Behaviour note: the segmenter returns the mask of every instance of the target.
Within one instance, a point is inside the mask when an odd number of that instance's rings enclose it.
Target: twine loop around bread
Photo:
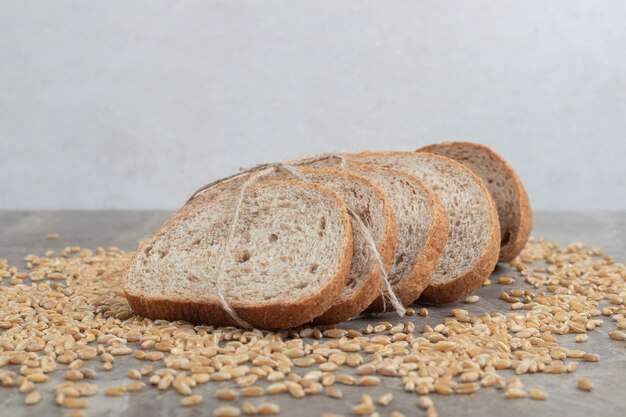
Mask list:
[[[254,328],[248,322],[241,318],[228,302],[225,297],[222,285],[222,277],[226,255],[229,251],[232,243],[246,190],[256,182],[273,173],[282,171],[304,182],[312,182],[298,172],[298,166],[306,165],[321,161],[335,158],[339,160],[339,169],[343,170],[346,162],[344,156],[337,154],[321,154],[309,158],[287,162],[282,161],[260,164],[248,169],[243,169],[237,173],[210,183],[200,188],[189,198],[188,202],[210,188],[247,175],[250,175],[240,186],[229,228],[226,243],[223,248],[217,268],[216,286],[218,299],[223,310],[242,328],[249,329]],[[358,232],[365,241],[371,261],[376,268],[382,280],[390,302],[400,316],[404,316],[406,312],[405,308],[397,297],[388,279],[386,271],[379,252],[369,230],[358,215],[353,210],[346,208]],[[385,296],[383,292],[383,302],[385,302]]]

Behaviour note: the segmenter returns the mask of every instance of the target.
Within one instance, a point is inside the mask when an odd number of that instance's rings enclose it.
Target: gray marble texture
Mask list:
[[[474,395],[445,397],[432,395],[441,416],[498,416],[507,415],[524,417],[551,416],[586,417],[598,415],[604,417],[623,416],[626,409],[626,350],[623,343],[610,341],[605,334],[615,327],[608,323],[590,334],[589,341],[583,346],[575,344],[572,335],[560,336],[566,347],[578,347],[601,355],[601,362],[593,364],[581,363],[575,375],[547,375],[521,376],[526,386],[544,389],[550,394],[546,402],[526,400],[505,401],[501,392],[484,388]],[[46,212],[0,212],[0,257],[18,265],[27,253],[42,253],[48,249],[60,249],[67,245],[90,247],[114,245],[129,251],[135,247],[137,239],[147,236],[159,226],[167,216],[168,212],[138,211],[50,211]],[[539,213],[535,217],[534,236],[565,244],[574,241],[585,241],[591,246],[600,247],[621,262],[626,261],[626,214]],[[180,396],[173,392],[162,393],[155,389],[111,399],[100,394],[90,399],[89,416],[208,416],[219,401],[214,399],[214,391],[233,383],[207,383],[195,390],[206,398],[201,406],[193,409],[181,409],[178,404]],[[363,389],[342,386],[344,400],[333,400],[323,395],[296,400],[286,396],[268,398],[281,405],[283,416],[318,416],[329,411],[351,416],[350,407],[357,403]],[[67,416],[69,412],[53,404],[52,390],[60,375],[57,371],[46,389],[39,388],[43,395],[42,403],[26,409],[17,390],[0,388],[0,416]],[[451,307],[465,308],[472,314],[483,312],[509,311],[510,305],[498,299],[496,294],[504,288],[495,284],[478,290],[481,300],[475,304],[460,304],[442,307],[429,307],[430,315],[426,318],[416,317],[408,318],[419,326],[425,323],[435,325],[447,316]],[[381,386],[367,390],[373,395],[394,394],[392,405],[377,410],[385,417],[392,410],[400,410],[407,416],[424,415],[417,407],[417,396],[403,391],[398,379],[383,377]],[[99,372],[97,383],[100,387],[125,383],[127,369],[137,363],[120,357],[112,373]],[[594,384],[593,393],[583,393],[575,388],[575,381],[582,377],[590,378]],[[354,320],[341,326],[362,329],[367,323],[379,320],[370,318]],[[492,276],[516,274],[507,266],[500,265]],[[58,241],[46,241],[44,235],[53,232],[61,234]],[[388,313],[383,319],[397,323],[398,317]],[[519,279],[515,287],[526,287]],[[507,377],[513,374],[505,371]]]

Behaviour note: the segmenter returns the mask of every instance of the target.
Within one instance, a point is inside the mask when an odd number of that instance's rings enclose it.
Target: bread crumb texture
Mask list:
[[[546,379],[538,379],[532,388],[526,388],[517,376],[505,378],[503,371],[511,371],[528,381],[536,374],[561,374],[561,378],[576,372],[579,361],[595,367],[603,360],[594,352],[566,347],[561,335],[574,334],[580,343],[602,326],[611,327],[602,333],[606,343],[623,343],[626,326],[626,270],[624,265],[579,242],[562,247],[554,243],[532,240],[511,264],[514,270],[510,275],[526,288],[513,288],[501,294],[502,311],[473,315],[461,308],[451,309],[449,317],[434,325],[421,324],[428,312],[419,308],[416,315],[391,323],[373,317],[359,328],[309,327],[301,327],[278,332],[198,325],[178,321],[152,320],[134,315],[122,292],[123,272],[133,255],[114,247],[89,250],[73,246],[41,256],[31,254],[25,257],[25,269],[0,259],[0,389],[18,391],[22,407],[40,407],[45,403],[71,409],[75,415],[88,415],[92,396],[106,396],[112,409],[126,397],[147,390],[176,392],[180,396],[163,398],[179,403],[181,407],[197,407],[206,397],[220,404],[214,407],[214,416],[238,416],[253,410],[259,415],[281,414],[280,396],[307,398],[321,395],[341,399],[343,387],[363,392],[359,399],[346,403],[344,414],[369,415],[404,400],[397,394],[371,397],[367,392],[380,384],[387,391],[399,386],[429,415],[437,415],[435,404],[447,395],[468,395],[484,389],[512,401],[549,400],[548,393],[539,386]],[[95,384],[116,366],[124,366],[128,379],[105,387]],[[569,376],[573,396],[577,390],[592,391],[593,381]],[[335,412],[338,402],[328,401],[328,413]],[[217,385],[228,380],[228,387]]]

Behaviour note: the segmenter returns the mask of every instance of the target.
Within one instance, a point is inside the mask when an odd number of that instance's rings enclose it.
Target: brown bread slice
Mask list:
[[[368,152],[348,156],[363,162],[406,171],[421,179],[431,190],[437,194],[447,212],[449,220],[449,235],[432,281],[421,296],[420,301],[438,304],[449,303],[463,298],[480,287],[493,270],[498,258],[500,236],[496,207],[488,191],[478,176],[459,163],[451,159],[433,154],[410,152]]]
[[[398,233],[397,243],[391,266],[388,271],[388,279],[396,295],[404,305],[410,304],[418,298],[431,281],[448,236],[448,217],[438,197],[419,180],[415,176],[403,171],[365,164],[349,160],[345,162],[344,170],[366,178],[378,185],[385,194],[390,202],[397,225]],[[379,295],[366,311],[381,312],[393,308],[389,302]],[[313,166],[340,166],[340,161],[336,158],[314,163]]]
[[[518,176],[509,164],[499,155],[487,146],[468,142],[445,142],[437,144],[430,145],[417,150],[421,152],[427,152],[445,156],[458,161],[470,169],[481,178],[495,202],[497,207],[501,230],[501,243],[499,260],[504,262],[513,260],[522,250],[529,238],[532,226],[532,211],[527,194]]]
[[[385,271],[389,268],[395,251],[397,239],[397,228],[391,205],[382,190],[370,180],[347,172],[341,172],[335,169],[318,169],[301,167],[298,171],[306,180],[318,183],[337,193],[347,207],[359,217],[371,235],[378,251]],[[379,296],[382,285],[382,280],[379,272],[373,262],[371,251],[368,247],[363,235],[353,218],[352,228],[353,232],[353,252],[351,269],[342,292],[329,310],[315,319],[314,323],[324,325],[340,323],[356,316],[361,313]]]
[[[291,328],[308,322],[327,311],[342,291],[350,268],[352,253],[352,229],[348,211],[338,195],[322,185],[292,181],[265,181],[250,186],[245,194],[230,250],[226,252],[221,282],[225,299],[243,320],[258,328]],[[220,325],[233,325],[234,321],[222,308],[217,297],[217,266],[223,251],[238,192],[225,190],[218,194],[211,193],[197,196],[177,212],[153,235],[141,244],[126,272],[125,292],[130,305],[137,314],[148,317]]]
[[[272,179],[293,179],[294,173],[305,180],[320,184],[336,192],[349,209],[353,211],[363,222],[373,239],[385,270],[389,268],[396,248],[397,232],[395,217],[386,196],[380,188],[366,178],[331,168],[316,168],[309,166],[293,166],[293,174],[281,171],[273,172],[259,179],[260,182]],[[316,324],[326,325],[340,323],[356,316],[361,313],[380,295],[382,280],[376,267],[372,261],[371,249],[369,249],[359,228],[352,218],[353,240],[353,251],[351,269],[344,288],[332,307],[314,320]],[[224,190],[238,190],[252,173],[250,173],[206,191],[213,196]]]

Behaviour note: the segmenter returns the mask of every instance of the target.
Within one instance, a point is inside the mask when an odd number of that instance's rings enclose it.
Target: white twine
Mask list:
[[[295,167],[333,158],[340,159],[339,169],[344,170],[346,161],[343,156],[335,154],[322,154],[313,157],[292,162],[291,165],[282,161],[271,163],[261,164],[224,178],[215,181],[200,188],[189,198],[188,202],[206,190],[215,186],[241,177],[245,175],[250,175],[240,187],[233,216],[231,220],[226,243],[223,248],[217,268],[217,280],[216,284],[218,299],[224,311],[241,327],[247,329],[253,329],[252,325],[240,317],[227,301],[222,288],[222,276],[226,255],[229,251],[233,240],[238,219],[246,190],[257,181],[275,172],[283,171],[307,183],[312,183],[299,173]],[[357,226],[358,231],[364,239],[371,256],[371,260],[381,276],[387,295],[399,316],[404,316],[406,312],[404,307],[395,294],[391,285],[388,280],[387,274],[378,250],[370,232],[361,219],[355,212],[347,208],[349,214]],[[383,303],[385,303],[385,296],[383,292]]]
[[[363,237],[369,250],[370,254],[383,282],[386,291],[392,305],[400,317],[402,317],[406,314],[406,310],[396,295],[390,283],[381,258],[371,234],[359,216],[351,210],[348,210],[357,225],[359,230]],[[385,295],[383,294],[383,303],[385,303]],[[381,293],[383,292],[381,288]]]
[[[269,168],[254,174],[243,183],[239,191],[234,213],[230,223],[228,236],[221,255],[217,270],[217,280],[216,284],[218,297],[220,303],[222,307],[230,316],[233,320],[243,328],[248,329],[254,328],[246,321],[239,316],[226,300],[222,288],[222,274],[225,258],[230,249],[230,246],[234,237],[235,230],[246,189],[260,178],[267,175],[273,171]]]

